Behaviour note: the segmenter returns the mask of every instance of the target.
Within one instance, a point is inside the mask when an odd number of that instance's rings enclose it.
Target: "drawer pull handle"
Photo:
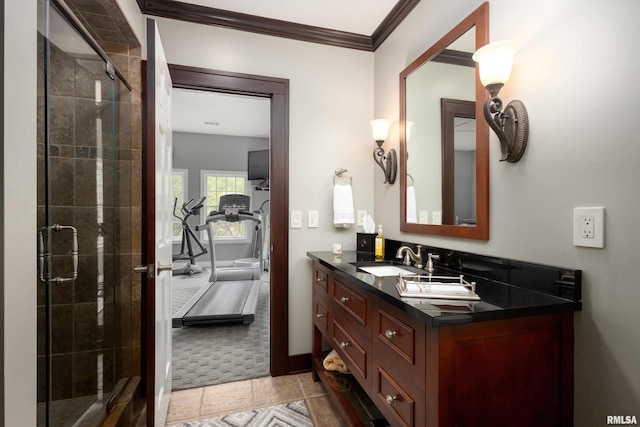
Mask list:
[[[395,396],[387,395],[385,400],[388,405],[393,405],[393,404],[397,399],[397,397]]]
[[[349,301],[349,298],[347,297],[341,297],[340,300],[342,303],[345,303]]]
[[[396,331],[386,330],[385,333],[384,333],[387,339],[391,339],[395,337],[397,334],[397,332]]]
[[[321,277],[318,277],[316,280],[317,283],[321,283],[325,281],[325,279]]]
[[[343,349],[349,346],[351,344],[348,342],[340,342],[340,347]]]
[[[325,313],[317,313],[316,316],[317,318],[321,318],[325,317]]]

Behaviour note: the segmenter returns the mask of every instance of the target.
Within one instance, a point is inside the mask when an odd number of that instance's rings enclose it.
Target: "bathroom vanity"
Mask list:
[[[481,302],[437,302],[400,297],[396,287],[397,277],[376,277],[359,269],[375,263],[358,260],[357,252],[347,252],[335,257],[331,252],[311,252],[307,254],[313,261],[313,378],[323,382],[335,407],[348,425],[437,426],[573,426],[573,312],[580,309],[580,271],[529,264],[449,251],[443,253],[435,274],[456,276],[463,273],[466,280],[474,280]],[[350,368],[351,376],[325,371],[322,359],[332,347]],[[425,270],[394,264],[425,275]]]

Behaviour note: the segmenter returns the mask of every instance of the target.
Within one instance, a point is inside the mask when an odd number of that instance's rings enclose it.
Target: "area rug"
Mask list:
[[[269,340],[270,336],[269,293],[268,273],[265,273],[261,281],[259,298],[254,322],[249,325],[240,324],[177,328],[172,331],[173,351],[172,389],[176,390],[207,386],[261,377],[269,375]],[[207,283],[209,275],[209,268],[202,273],[194,276],[175,276],[172,281],[173,305],[174,312],[182,306],[200,287]]]
[[[313,424],[306,406],[304,400],[269,407],[227,415],[210,419],[190,421],[172,425],[171,427],[272,427],[277,426],[284,427],[288,426],[295,427],[312,427]]]

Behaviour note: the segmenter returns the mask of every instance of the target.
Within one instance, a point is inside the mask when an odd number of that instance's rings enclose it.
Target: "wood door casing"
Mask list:
[[[271,285],[270,296],[270,372],[273,377],[290,373],[288,349],[288,228],[289,190],[288,186],[289,168],[288,150],[289,128],[289,81],[284,79],[169,64],[169,68],[174,88],[178,88],[254,96],[270,99],[271,132],[270,139],[270,158],[271,166],[270,189],[271,245],[270,281]],[[143,173],[143,182],[154,178],[154,172],[146,169]],[[153,244],[153,236],[142,237],[146,248]],[[143,361],[149,362],[149,353],[143,345]],[[153,220],[153,216],[145,214],[143,209],[143,222]],[[143,324],[144,335],[148,338],[149,328]],[[152,124],[147,122],[142,125],[145,130]],[[149,299],[143,299],[143,308],[148,304]],[[154,195],[143,194],[146,201]],[[149,206],[154,206],[149,199]],[[143,116],[148,120],[146,112]]]

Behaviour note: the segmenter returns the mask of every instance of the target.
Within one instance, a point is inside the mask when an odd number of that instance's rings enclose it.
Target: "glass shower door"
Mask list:
[[[127,328],[116,319],[123,307],[117,303],[119,276],[117,250],[118,216],[121,212],[116,207],[118,157],[118,97],[122,88],[110,67],[71,23],[62,6],[45,0],[40,3],[39,45],[40,49],[39,71],[38,198],[38,236],[39,264],[38,307],[38,424],[44,426],[98,426],[106,416],[110,402],[123,381],[117,381],[122,375],[122,330]]]

